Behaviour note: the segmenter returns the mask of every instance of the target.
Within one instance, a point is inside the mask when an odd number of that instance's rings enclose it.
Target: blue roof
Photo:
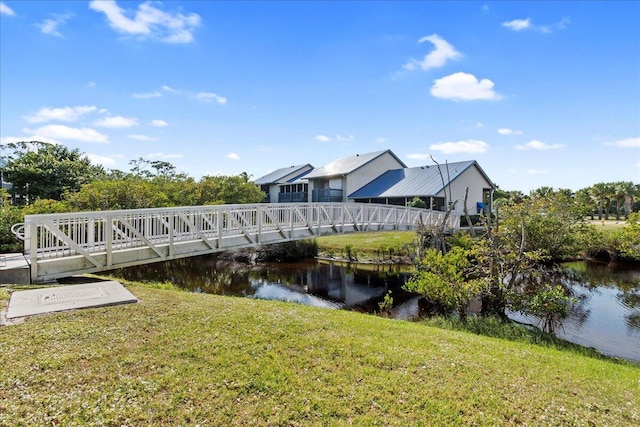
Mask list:
[[[306,174],[313,169],[313,166],[309,164],[305,164],[301,165],[296,165],[278,169],[253,181],[255,185],[272,184],[282,184],[294,181]]]
[[[309,179],[341,175],[346,175],[358,169],[373,160],[388,152],[396,159],[401,166],[405,166],[403,162],[390,150],[384,150],[362,154],[358,154],[354,156],[347,157],[336,160],[324,166],[315,169],[305,177]]]
[[[390,170],[380,176],[351,194],[347,197],[353,199],[382,198],[408,197],[421,196],[435,196],[443,190],[443,181],[438,169],[437,165],[426,166],[410,168]],[[457,162],[448,164],[448,174],[446,165],[440,165],[440,169],[444,178],[444,182],[452,182],[467,169],[473,165],[477,166],[482,174],[486,177],[488,182],[492,183],[473,159],[472,161]]]

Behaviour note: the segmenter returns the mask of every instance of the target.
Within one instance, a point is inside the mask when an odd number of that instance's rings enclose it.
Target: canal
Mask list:
[[[380,312],[379,304],[389,291],[393,297],[394,306],[390,316],[400,319],[411,319],[419,314],[416,296],[401,289],[409,274],[409,267],[401,265],[348,265],[311,260],[294,263],[268,263],[252,265],[218,259],[214,256],[201,256],[122,269],[114,272],[115,276],[138,281],[167,281],[189,291],[231,296],[278,300],[334,309],[342,308],[368,313]],[[567,264],[549,279],[570,288],[575,301],[567,318],[556,332],[558,336],[578,344],[595,348],[605,354],[640,362],[640,268],[578,262]],[[522,322],[537,324],[539,320],[511,312],[509,317]]]

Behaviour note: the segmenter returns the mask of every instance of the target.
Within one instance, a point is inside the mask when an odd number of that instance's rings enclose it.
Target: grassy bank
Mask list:
[[[0,425],[386,425],[637,425],[640,421],[640,367],[582,356],[575,353],[343,311],[324,310],[285,303],[207,295],[130,285],[129,289],[142,300],[137,304],[38,316],[0,330]]]
[[[370,232],[334,235],[317,238],[318,248],[320,256],[335,257],[348,259],[350,255],[360,261],[383,261],[391,259],[398,259],[407,256],[407,246],[413,245],[416,235],[415,231],[389,231],[387,232]]]

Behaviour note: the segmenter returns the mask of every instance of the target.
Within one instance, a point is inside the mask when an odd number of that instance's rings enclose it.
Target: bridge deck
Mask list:
[[[233,249],[316,237],[322,235],[354,232],[415,229],[418,224],[432,225],[443,221],[444,213],[422,209],[385,205],[344,203],[294,203],[288,204],[258,204],[185,207],[37,215],[25,216],[24,230],[25,252],[31,262],[31,281],[40,282],[71,275],[94,272],[135,265],[223,251]],[[453,228],[459,225],[452,219],[447,226]]]

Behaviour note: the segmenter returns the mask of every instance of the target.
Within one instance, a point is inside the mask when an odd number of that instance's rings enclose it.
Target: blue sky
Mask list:
[[[640,2],[353,2],[47,1],[0,1],[0,143],[36,139],[60,143],[87,153],[93,161],[111,169],[129,170],[129,159],[167,160],[196,179],[204,175],[248,173],[256,178],[278,168],[306,162],[318,167],[345,156],[391,148],[409,167],[431,164],[430,154],[440,163],[475,159],[501,189],[528,191],[543,186],[578,189],[603,181],[640,181]]]

